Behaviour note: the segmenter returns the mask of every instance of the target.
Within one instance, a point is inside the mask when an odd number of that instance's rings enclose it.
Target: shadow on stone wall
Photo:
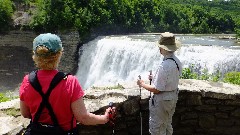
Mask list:
[[[200,90],[192,90],[191,86],[187,89],[180,89],[179,98],[174,116],[173,117],[173,125],[174,131],[173,135],[239,135],[240,131],[240,95],[239,93],[240,87],[235,85],[231,87],[231,85],[227,84],[227,88],[224,83],[216,83],[193,80],[186,80],[186,84],[191,84],[195,83],[199,85]],[[133,96],[129,96],[125,101],[113,104],[117,107],[118,113],[114,127],[115,135],[140,135],[140,127],[141,123],[140,114],[140,107],[142,112],[143,120],[143,135],[149,135],[148,130],[148,116],[149,118],[148,102],[149,98],[143,98],[140,103],[140,97],[137,95]],[[111,135],[113,126],[112,128],[109,124],[105,124],[107,125],[89,126],[79,125],[79,133],[82,135]],[[94,112],[94,113],[99,114],[104,113],[104,111],[107,106],[105,106]],[[230,90],[228,92],[233,94],[221,93],[213,92],[214,90],[219,91],[224,90],[222,89]],[[95,97],[90,100],[96,100],[99,98]],[[201,89],[205,87],[203,86],[210,87],[207,89]],[[204,86],[203,84],[202,87],[200,82],[204,82]],[[90,92],[95,94],[95,91]],[[100,100],[103,102],[105,100]],[[134,89],[137,90],[137,87]]]
[[[173,120],[174,135],[238,135],[240,132],[240,96],[234,95],[229,95],[207,92],[205,96],[201,92],[197,92],[181,91],[179,95],[179,102],[178,100],[176,111],[174,115]],[[115,122],[115,135],[140,135],[140,116],[139,97],[132,97],[122,103],[116,104],[115,105],[118,109],[118,113],[117,118]],[[93,126],[89,126],[79,125],[79,133],[82,135],[111,135],[113,129],[109,123],[105,125]],[[148,135],[148,99],[143,99],[141,103],[142,112],[143,120],[143,135]]]

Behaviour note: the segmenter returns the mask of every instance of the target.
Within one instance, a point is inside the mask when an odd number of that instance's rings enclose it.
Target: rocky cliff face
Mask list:
[[[24,75],[30,72],[35,69],[34,64],[32,60],[32,45],[33,39],[39,34],[29,31],[11,31],[11,32],[5,35],[0,35],[0,92],[9,90],[12,91],[18,87],[21,82]],[[80,40],[77,32],[73,31],[74,32],[62,33],[57,33],[60,37],[63,43],[64,51],[64,53],[61,62],[59,66],[59,70],[66,72],[70,72],[70,73],[74,74],[77,68],[78,58],[77,60],[78,50],[78,45]]]

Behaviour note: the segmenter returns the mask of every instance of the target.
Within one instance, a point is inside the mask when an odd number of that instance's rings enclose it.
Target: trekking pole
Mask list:
[[[115,125],[114,121],[112,120],[114,120],[113,116],[113,112],[111,111],[110,110],[109,115],[110,124],[112,127],[112,135],[116,134],[115,133],[115,128],[114,130]],[[109,106],[112,110],[113,104],[113,102],[110,102],[109,105]]]
[[[141,135],[142,135],[142,118],[141,105],[141,85],[140,88],[140,97],[139,104],[140,110],[140,114],[141,128]],[[141,81],[141,75],[138,76]]]
[[[152,70],[148,71],[150,72],[150,76],[152,76]],[[150,82],[150,84],[151,86],[152,78],[149,78]],[[150,99],[151,97],[151,90],[150,92]]]

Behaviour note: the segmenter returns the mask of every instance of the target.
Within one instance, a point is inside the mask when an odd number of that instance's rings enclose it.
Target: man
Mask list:
[[[166,32],[161,34],[161,37],[157,44],[159,48],[160,52],[164,57],[163,61],[160,65],[153,79],[153,85],[151,85],[145,84],[143,80],[138,80],[137,83],[139,86],[144,88],[149,91],[154,93],[154,95],[150,98],[149,103],[149,111],[150,116],[149,121],[149,130],[151,134],[152,135],[172,135],[173,133],[173,129],[171,124],[172,122],[172,117],[175,111],[175,109],[178,97],[178,88],[179,78],[182,72],[182,65],[180,61],[174,54],[174,53],[180,46],[180,42],[176,40],[174,35],[172,33]],[[149,79],[153,78],[149,75]]]

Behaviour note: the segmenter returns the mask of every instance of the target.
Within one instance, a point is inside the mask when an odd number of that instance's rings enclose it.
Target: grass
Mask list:
[[[8,108],[10,109],[3,109],[2,111],[6,114],[10,116],[17,117],[21,115],[20,110],[21,109],[12,108]]]
[[[0,93],[0,102],[5,102],[11,100],[9,98],[4,95],[6,94]]]
[[[14,95],[13,92],[9,91],[8,91],[4,93],[0,93],[0,102],[4,102],[12,100],[18,98],[18,97],[12,95]],[[19,109],[13,108],[10,108],[6,109],[2,109],[1,112],[2,110],[5,114],[16,117],[22,115],[20,113],[20,109],[18,108]]]
[[[18,98],[18,96],[14,96],[13,92],[9,91],[8,91],[4,93],[0,93],[0,102],[4,102],[12,100]]]
[[[122,85],[118,84],[114,86],[100,87],[93,86],[90,88],[94,89],[107,90],[118,89],[122,90],[120,89],[124,89],[124,87]]]

